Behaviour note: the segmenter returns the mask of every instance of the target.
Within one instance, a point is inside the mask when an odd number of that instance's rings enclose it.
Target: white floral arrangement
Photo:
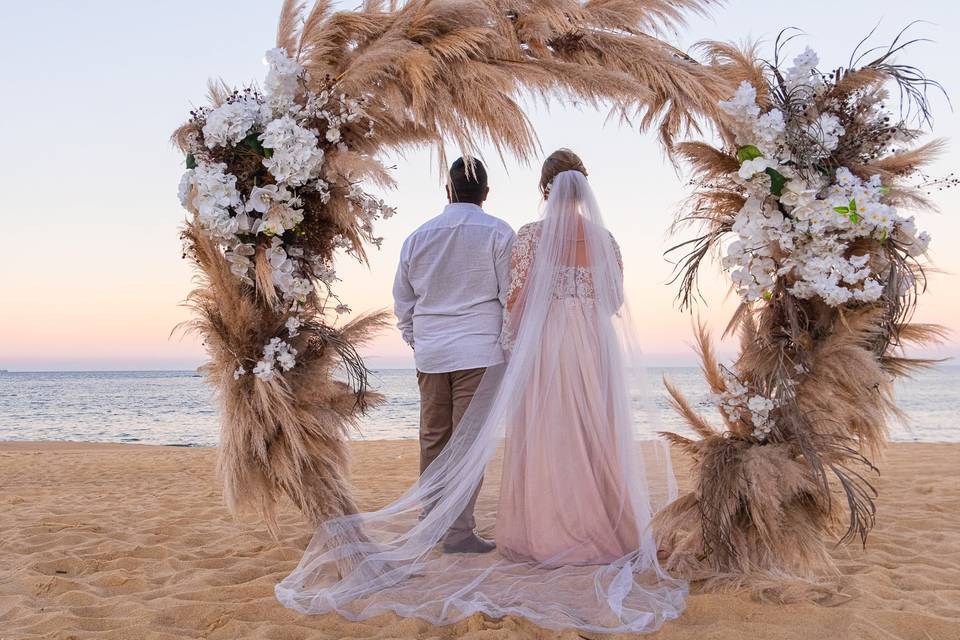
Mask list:
[[[771,107],[764,110],[758,105],[757,87],[744,80],[731,100],[719,104],[735,137],[739,170],[729,177],[744,190],[744,203],[732,222],[733,239],[727,246],[722,262],[744,303],[771,299],[776,283],[781,282],[792,295],[803,300],[818,299],[832,307],[879,301],[887,284],[888,268],[865,241],[884,243],[893,241],[913,258],[926,252],[931,237],[918,231],[913,218],[900,214],[880,176],[858,177],[848,167],[837,165],[836,151],[844,144],[842,157],[856,157],[857,141],[850,139],[843,123],[855,119],[860,134],[864,120],[873,125],[869,131],[883,131],[882,145],[889,149],[910,142],[916,133],[903,126],[882,126],[889,117],[883,106],[882,95],[858,97],[856,117],[852,119],[850,106],[830,98],[827,79],[817,71],[818,57],[809,47],[765,89]],[[902,279],[896,286],[907,289],[914,283]]]
[[[665,381],[671,403],[695,436],[667,432],[663,436],[693,459],[694,488],[658,515],[655,527],[668,571],[693,579],[710,578],[741,588],[756,574],[783,576],[784,583],[764,579],[753,585],[762,597],[783,598],[783,585],[809,585],[809,598],[822,598],[836,569],[826,539],[864,543],[877,520],[874,456],[886,445],[889,424],[901,411],[895,399],[894,380],[930,366],[931,361],[910,355],[908,348],[936,343],[944,334],[942,327],[913,322],[912,316],[926,287],[928,234],[919,232],[910,213],[934,208],[931,192],[959,186],[955,174],[934,180],[925,173],[944,148],[942,139],[922,140],[932,130],[932,96],[944,87],[898,56],[917,39],[906,39],[906,28],[886,46],[872,47],[869,35],[856,45],[846,65],[819,72],[817,55],[808,48],[789,63],[782,53],[797,35],[782,31],[769,58],[753,42],[739,48],[718,41],[701,44],[706,60],[727,83],[728,100],[718,100],[710,119],[718,143],[692,139],[677,144],[674,152],[690,166],[692,191],[673,228],[692,227],[696,234],[673,247],[681,308],[691,309],[701,297],[697,282],[704,264],[719,261],[740,303],[722,335],[738,337],[735,356],[723,365],[706,325],[696,326],[696,344],[702,372],[721,420],[713,424],[676,386]]]
[[[722,367],[721,372],[724,383],[724,391],[711,395],[714,403],[724,415],[726,419],[735,423],[742,422],[750,424],[753,429],[752,435],[759,440],[765,440],[771,432],[774,425],[772,413],[778,406],[775,400],[763,395],[754,392],[730,370]]]
[[[728,331],[739,328],[745,340],[737,360],[713,378],[714,401],[731,433],[758,443],[785,441],[806,418],[796,416],[798,393],[815,377],[813,345],[851,317],[872,318],[879,326],[869,347],[877,356],[903,344],[900,333],[926,283],[924,268],[930,238],[905,211],[931,205],[926,196],[932,188],[949,188],[959,183],[955,176],[931,181],[923,171],[941,148],[939,141],[917,144],[931,120],[927,90],[942,88],[915,68],[893,62],[900,38],[874,60],[859,68],[838,68],[826,74],[818,70],[818,55],[808,47],[787,66],[780,63],[786,39],[780,34],[772,63],[749,54],[741,58],[723,44],[712,47],[713,63],[726,70],[736,69],[737,87],[730,99],[718,102],[716,126],[722,145],[693,141],[678,144],[678,152],[692,164],[695,190],[679,221],[699,227],[702,234],[673,248],[686,250],[678,266],[681,305],[689,306],[697,294],[698,269],[706,256],[717,255],[742,303]],[[896,85],[901,97],[899,115],[891,111],[888,85]],[[759,369],[755,360],[769,351],[770,355]],[[750,67],[737,69],[749,59]]]
[[[195,215],[202,231],[220,246],[234,276],[247,286],[256,288],[286,316],[283,335],[271,337],[255,364],[239,359],[234,377],[238,379],[249,372],[262,380],[270,380],[279,372],[288,372],[296,366],[297,351],[289,342],[304,324],[303,308],[319,282],[339,314],[351,312],[332,291],[337,278],[330,256],[334,249],[357,250],[358,240],[380,246],[382,239],[373,235],[374,221],[392,216],[395,210],[368,193],[341,168],[331,168],[330,157],[348,158],[337,167],[348,164],[351,154],[362,162],[365,156],[354,149],[346,130],[369,138],[374,133],[374,120],[364,111],[365,98],[338,94],[335,81],[328,81],[320,93],[307,89],[307,71],[281,48],[266,52],[267,74],[262,92],[253,86],[215,98],[213,106],[195,109],[184,133],[188,167],[179,184],[180,204]],[[331,217],[325,209],[333,197],[341,197],[357,222],[335,235],[310,233],[310,224],[329,227]]]

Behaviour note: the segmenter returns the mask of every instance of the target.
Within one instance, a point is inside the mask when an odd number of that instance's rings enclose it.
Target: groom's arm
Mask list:
[[[413,316],[416,303],[416,295],[409,281],[408,274],[409,260],[408,247],[405,242],[402,250],[393,288],[394,306],[394,311],[397,318],[397,326],[400,331],[405,342],[414,349]]]

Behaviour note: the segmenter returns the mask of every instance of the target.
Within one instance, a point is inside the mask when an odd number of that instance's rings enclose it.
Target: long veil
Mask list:
[[[525,285],[512,306],[504,330],[511,346],[508,363],[488,370],[471,404],[442,453],[406,493],[378,511],[335,518],[318,527],[297,568],[275,588],[282,604],[305,614],[336,612],[355,621],[391,611],[442,626],[479,612],[492,617],[522,616],[545,628],[606,632],[653,631],[682,612],[687,592],[687,583],[667,576],[660,568],[650,524],[653,514],[677,496],[668,452],[651,431],[653,412],[638,407],[629,390],[640,383],[628,311],[624,303],[622,269],[616,244],[604,225],[585,175],[570,170],[556,177],[536,232],[537,247],[525,269]],[[521,452],[537,452],[555,457],[536,479],[544,498],[561,488],[602,481],[604,511],[627,542],[619,551],[601,556],[591,549],[590,522],[573,520],[573,543],[542,558],[517,557],[503,546],[488,554],[445,554],[441,548],[444,535],[483,485],[477,504],[478,530],[490,535],[498,507],[522,490],[526,473]],[[584,472],[565,464],[565,452],[574,447],[596,447]],[[549,535],[533,524],[529,536]],[[538,420],[539,429],[526,428],[528,420]],[[510,481],[502,487],[500,479],[509,469]]]

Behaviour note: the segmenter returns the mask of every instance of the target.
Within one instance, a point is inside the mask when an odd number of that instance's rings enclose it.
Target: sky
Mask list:
[[[207,79],[217,77],[238,85],[263,78],[262,52],[272,47],[281,0],[174,0],[161,2],[33,0],[4,6],[6,29],[0,48],[5,63],[4,98],[0,103],[4,147],[0,168],[6,187],[1,206],[3,250],[0,259],[0,370],[190,369],[205,359],[199,339],[173,331],[190,316],[180,305],[191,286],[191,266],[182,258],[178,231],[185,217],[175,197],[183,159],[167,140],[194,105],[203,103]],[[686,192],[688,176],[670,165],[653,137],[605,120],[605,113],[557,102],[529,107],[544,156],[561,145],[583,156],[607,223],[623,247],[628,292],[641,341],[653,365],[691,364],[691,322],[697,314],[719,333],[735,305],[717,269],[707,269],[702,285],[705,300],[690,314],[678,310],[669,281],[672,267],[662,254],[673,243],[666,230]],[[844,64],[856,42],[880,22],[874,42],[883,46],[908,22],[926,20],[911,32],[932,40],[909,48],[900,58],[940,81],[952,95],[960,95],[959,3],[943,0],[772,3],[758,0],[731,0],[707,17],[695,17],[673,38],[684,50],[701,39],[763,39],[768,46],[782,27],[798,27],[805,32],[793,53],[808,44],[819,51],[824,69]],[[416,227],[442,210],[445,200],[434,157],[426,150],[390,157],[400,188],[387,195],[399,214],[378,226],[384,248],[372,255],[369,268],[343,257],[338,266],[340,296],[357,312],[391,306],[391,283],[402,240]],[[940,213],[920,212],[918,222],[933,234],[932,256],[937,272],[920,304],[917,320],[944,324],[955,333],[950,342],[929,355],[960,356],[960,251],[950,246],[960,235],[960,189],[934,194]],[[537,166],[526,166],[486,154],[492,191],[486,209],[517,228],[538,217]],[[412,357],[395,330],[389,330],[363,351],[372,367],[412,367]],[[958,119],[945,98],[933,95],[936,135],[959,140]],[[944,176],[959,165],[956,141],[931,173]]]

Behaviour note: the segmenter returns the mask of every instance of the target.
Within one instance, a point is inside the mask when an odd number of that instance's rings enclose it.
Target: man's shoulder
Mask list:
[[[504,238],[512,240],[515,236],[515,232],[509,223],[485,211],[482,211],[482,215],[487,226],[493,229],[496,234]]]
[[[445,226],[447,226],[443,220],[443,215],[442,213],[430,218],[419,226],[408,236],[408,240],[427,231]]]
[[[460,212],[456,215],[451,215],[451,212],[445,211],[429,219],[414,230],[407,239],[409,241],[420,235],[434,231],[454,229],[463,225],[480,226],[491,229],[499,234],[511,237],[515,235],[511,226],[505,221],[477,207],[467,212]]]

